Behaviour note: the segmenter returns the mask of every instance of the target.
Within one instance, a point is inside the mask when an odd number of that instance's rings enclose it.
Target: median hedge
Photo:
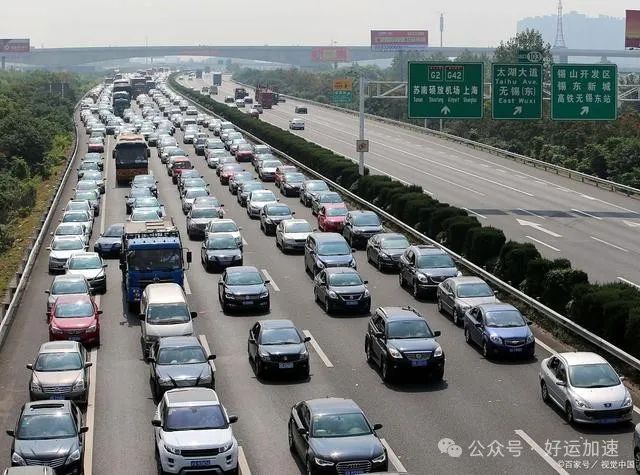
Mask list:
[[[359,177],[357,164],[342,156],[280,128],[256,119],[179,84],[173,75],[168,79],[172,88],[279,150],[320,173],[423,233],[445,244],[451,249],[510,283],[546,305],[613,343],[620,346],[632,355],[640,357],[640,292],[633,287],[621,284],[589,284],[587,273],[572,268],[568,259],[552,260],[543,259],[533,244],[507,241],[502,231],[492,227],[482,227],[480,222],[463,209],[442,203],[426,194],[420,186],[404,184],[385,175],[370,175],[368,168],[364,177]]]

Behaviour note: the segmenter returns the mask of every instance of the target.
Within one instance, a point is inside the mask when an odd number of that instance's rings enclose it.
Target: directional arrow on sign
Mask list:
[[[522,106],[516,106],[514,109],[513,115],[521,115],[523,111],[523,110]]]
[[[441,113],[445,115],[448,115],[451,111],[449,107],[445,105],[441,110]]]
[[[640,222],[635,222],[624,220],[623,222],[627,225],[633,228],[640,227]]]
[[[583,115],[588,115],[589,113],[589,106],[583,106],[581,109],[580,113],[581,117]]]
[[[524,220],[518,219],[517,220],[517,221],[520,225],[525,226],[531,227],[537,230],[557,238],[562,237],[562,235],[556,233],[545,228],[541,225],[540,224]]]

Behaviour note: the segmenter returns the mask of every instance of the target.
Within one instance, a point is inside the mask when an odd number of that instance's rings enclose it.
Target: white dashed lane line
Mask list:
[[[267,280],[269,280],[269,284],[274,290],[279,292],[281,290],[280,289],[268,272],[266,269],[262,269],[262,272],[266,279]]]
[[[315,339],[312,335],[310,331],[306,330],[303,330],[303,334],[307,337],[311,338],[310,343],[318,355],[326,366],[329,368],[335,367],[334,366],[324,352]]]

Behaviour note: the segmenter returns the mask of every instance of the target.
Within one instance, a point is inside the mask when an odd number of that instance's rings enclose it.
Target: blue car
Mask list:
[[[531,359],[535,353],[535,338],[529,327],[531,323],[525,319],[517,308],[505,303],[484,304],[473,307],[466,312],[464,318],[464,333],[465,339],[468,344],[474,343],[481,347],[484,358],[489,358],[496,355],[511,356],[520,356]]]

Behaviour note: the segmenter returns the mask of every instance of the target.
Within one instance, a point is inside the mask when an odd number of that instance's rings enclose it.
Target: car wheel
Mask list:
[[[392,372],[388,365],[388,364],[386,359],[382,359],[381,366],[382,379],[386,382],[390,382],[392,378]]]
[[[264,370],[263,363],[259,360],[261,359],[255,359],[255,374],[257,378],[262,378],[264,374]]]
[[[636,472],[636,473],[640,474],[640,449],[636,449],[634,452],[634,464]]]
[[[288,440],[289,450],[293,453],[295,453],[295,447],[293,438],[293,434],[292,425],[293,421],[291,420],[289,421],[288,430]]]
[[[399,282],[399,286],[402,288],[404,288],[404,280],[402,272],[401,271],[398,275]]]
[[[332,308],[331,306],[330,299],[327,297],[325,300],[325,305],[324,303],[326,313],[329,314],[332,312]]]
[[[568,401],[565,405],[565,418],[568,424],[571,425],[574,423],[574,419],[573,410],[571,405]]]
[[[444,311],[441,300],[440,298],[437,298],[437,309],[439,313],[443,314],[444,312]]]
[[[152,383],[152,387],[153,397],[155,401],[159,401],[160,399],[160,388],[156,380],[153,380]]]
[[[370,343],[366,341],[365,342],[365,347],[366,361],[369,363],[373,363],[373,357]]]
[[[458,311],[454,308],[453,312],[452,313],[452,319],[453,323],[455,326],[459,326],[462,320],[459,316],[458,313]]]
[[[381,261],[379,255],[377,259],[377,264],[376,266],[379,271],[382,272],[384,271],[384,267]]]
[[[471,345],[472,343],[471,336],[470,338],[470,333],[468,327],[465,326],[464,329],[464,337],[467,344]]]
[[[541,381],[541,395],[543,402],[548,403],[549,399],[548,387],[547,386],[545,382],[546,381]]]
[[[416,281],[414,280],[413,284],[412,293],[414,297],[414,298],[418,299],[420,296],[420,292]]]
[[[308,458],[307,457],[306,464],[306,474],[309,475],[313,475],[314,473],[313,468],[311,464],[311,460]]]
[[[320,301],[319,300],[316,289],[314,287],[314,299],[316,303]]]
[[[489,359],[490,357],[490,355],[488,347],[486,340],[483,340],[482,347],[482,353],[484,358]]]

